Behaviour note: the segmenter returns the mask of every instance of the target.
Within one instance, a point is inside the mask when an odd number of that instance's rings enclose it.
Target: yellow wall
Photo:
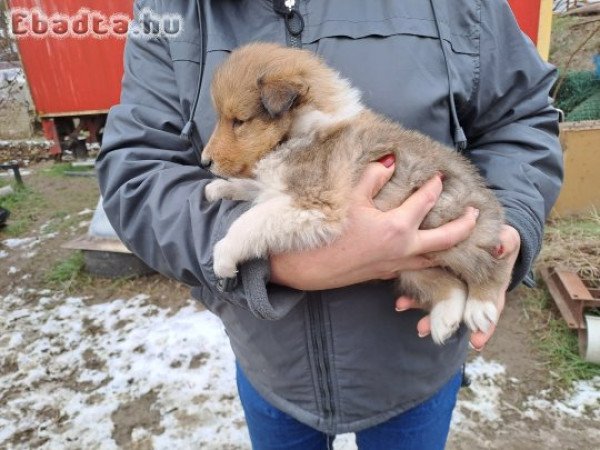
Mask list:
[[[550,48],[550,39],[552,23],[552,16],[553,0],[540,0],[540,14],[538,30],[537,47],[538,51],[544,60],[548,60]]]
[[[557,203],[553,211],[555,215],[562,216],[587,213],[594,209],[600,210],[600,121],[585,121],[581,122],[571,122],[561,124],[561,141],[563,149],[565,168],[565,177],[564,184]]]

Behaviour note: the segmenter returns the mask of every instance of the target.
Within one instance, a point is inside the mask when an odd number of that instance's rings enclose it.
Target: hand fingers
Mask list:
[[[400,296],[396,301],[396,311],[401,312],[406,311],[410,309],[425,309],[424,306],[417,301],[409,297],[405,296]],[[429,335],[431,330],[430,318],[429,314],[421,319],[419,321],[417,325],[417,332],[419,337],[423,338]]]
[[[412,228],[416,225],[420,225],[426,216],[436,203],[442,191],[442,182],[440,176],[435,176],[429,180],[408,198],[404,202],[401,206],[393,210],[406,223]]]
[[[417,325],[417,330],[419,338],[423,338],[429,335],[431,331],[431,326],[430,317],[431,316],[427,315],[420,320]]]
[[[398,312],[402,312],[410,309],[419,308],[419,303],[415,300],[409,297],[405,296],[400,296],[396,301],[395,306],[395,310]]]
[[[396,301],[396,311],[401,312],[411,309],[423,309],[423,305],[422,305],[415,300],[409,297],[405,296],[400,296]],[[417,327],[417,332],[419,337],[423,338],[429,335],[431,329],[430,320],[430,316],[428,315],[419,320]]]
[[[390,179],[394,171],[394,160],[393,155],[387,155],[390,157],[385,157],[379,162],[370,163],[367,167],[362,175],[360,180],[356,187],[356,191],[361,199],[366,199],[369,203],[378,194],[381,189]]]
[[[476,220],[479,214],[479,210],[469,207],[461,217],[445,224],[437,228],[428,230],[420,230],[417,235],[419,240],[419,244],[416,250],[417,254],[427,253],[449,249],[469,237],[476,224]]]
[[[473,349],[478,352],[482,351],[484,347],[495,332],[496,327],[493,323],[486,333],[479,331],[472,333],[470,339],[470,344]]]

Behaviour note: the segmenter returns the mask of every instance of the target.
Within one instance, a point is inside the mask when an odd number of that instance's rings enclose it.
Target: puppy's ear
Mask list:
[[[274,118],[290,110],[307,91],[308,89],[305,83],[300,79],[291,80],[291,79],[276,78],[276,79],[263,76],[258,80],[258,84],[260,91],[261,100],[262,104],[271,117]]]

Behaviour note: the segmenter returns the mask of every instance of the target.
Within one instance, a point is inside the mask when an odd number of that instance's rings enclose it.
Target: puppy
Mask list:
[[[211,88],[213,102],[218,116],[216,127],[201,155],[203,165],[222,178],[213,181],[204,188],[207,200],[229,199],[252,202],[252,207],[233,223],[225,237],[214,247],[214,273],[221,278],[235,277],[239,263],[271,253],[314,248],[329,244],[343,232],[348,210],[350,193],[368,164],[388,154],[396,155],[395,173],[375,199],[376,206],[384,211],[397,207],[437,172],[444,174],[443,191],[437,203],[422,223],[421,229],[431,229],[458,218],[468,205],[480,210],[476,228],[467,240],[448,250],[430,254],[440,264],[437,268],[402,272],[398,279],[398,290],[418,300],[431,309],[431,336],[436,343],[442,343],[454,333],[462,320],[473,330],[487,331],[497,319],[495,301],[509,270],[504,261],[495,259],[490,252],[497,246],[503,219],[502,208],[473,166],[458,153],[419,133],[406,129],[361,105],[360,93],[311,52],[257,42],[235,50],[217,70]]]

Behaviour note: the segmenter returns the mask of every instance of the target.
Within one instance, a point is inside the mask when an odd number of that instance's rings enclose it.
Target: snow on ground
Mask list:
[[[134,448],[175,449],[250,449],[241,407],[236,395],[233,357],[221,322],[210,313],[199,309],[193,300],[176,312],[154,306],[144,295],[102,303],[96,299],[88,305],[85,298],[68,297],[61,293],[20,289],[0,299],[0,448],[101,449]],[[519,380],[508,378],[504,365],[478,357],[469,364],[467,371],[472,380],[471,388],[462,391],[453,419],[453,428],[459,432],[475,432],[482,424],[500,421],[507,406],[503,391],[519,386]],[[597,414],[600,403],[600,379],[576,383],[570,393],[539,392],[522,405],[507,405],[523,417],[533,418],[536,414],[570,415]],[[353,434],[338,437],[334,446],[336,450],[356,449]]]
[[[472,399],[464,398],[460,399],[455,413],[453,417],[453,423],[459,424],[474,416],[490,421],[494,421],[499,419],[498,405],[502,394],[502,388],[495,383],[496,379],[505,375],[506,371],[504,366],[495,362],[487,362],[480,355],[466,366],[466,372],[470,379],[472,384],[471,391],[474,394]]]
[[[112,434],[122,436],[121,445],[127,444],[129,432],[133,437],[132,445],[152,443],[154,448],[190,448],[191,444],[205,448],[247,448],[247,438],[241,408],[235,395],[234,360],[219,320],[210,313],[198,310],[193,301],[173,315],[149,303],[145,296],[86,306],[84,299],[54,294],[17,292],[2,299],[0,310],[0,359],[0,447],[23,436],[48,448],[118,448]],[[123,418],[127,418],[119,408],[141,399],[149,401],[143,425],[132,430],[124,429]]]
[[[20,248],[25,248],[30,249],[40,243],[39,238],[33,237],[26,238],[15,238],[3,240],[2,243],[3,245],[12,250]]]
[[[54,219],[43,224],[40,228],[37,235],[21,238],[11,238],[0,241],[0,245],[7,250],[3,250],[0,246],[0,253],[0,258],[6,258],[9,254],[8,250],[13,251],[21,251],[21,256],[25,258],[31,258],[37,255],[37,251],[32,249],[37,247],[41,243],[47,240],[56,238],[59,234],[59,232],[47,232],[50,226],[55,223]]]
[[[571,417],[578,418],[584,416],[589,416],[600,421],[600,377],[596,377],[591,380],[579,381],[575,382],[571,392],[566,395],[560,400],[552,399],[551,392],[546,391],[537,397],[530,397],[524,405],[530,408],[524,412],[531,417],[537,417],[539,411],[551,411],[555,414],[560,414]]]
[[[525,401],[518,404],[510,404],[505,394],[511,391],[519,391],[521,380],[506,376],[506,370],[504,366],[494,361],[488,361],[479,356],[467,364],[467,373],[471,380],[470,389],[462,391],[453,415],[452,426],[455,432],[468,434],[477,432],[486,423],[493,427],[497,427],[504,422],[507,414],[515,415],[520,419],[528,419],[534,422],[554,418],[559,422],[563,418],[584,416],[591,419],[600,419],[600,377],[585,381],[575,382],[569,391],[563,391],[557,392],[548,388],[529,396]]]

